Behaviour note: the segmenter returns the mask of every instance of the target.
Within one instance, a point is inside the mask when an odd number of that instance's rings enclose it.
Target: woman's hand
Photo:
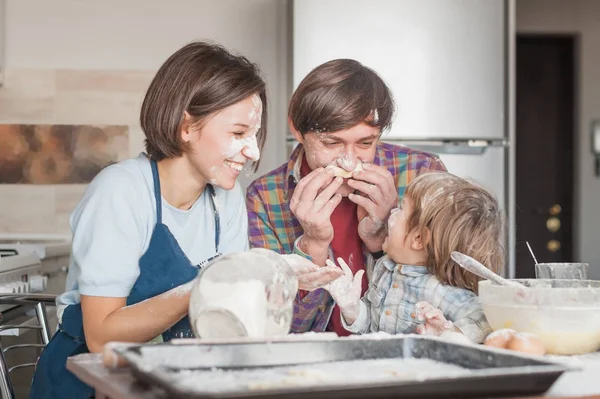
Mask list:
[[[298,280],[298,286],[300,290],[311,291],[321,288],[342,276],[343,272],[339,267],[330,265],[322,267],[318,266],[309,260],[297,254],[290,254],[286,255],[281,255],[294,271]]]
[[[81,295],[81,304],[85,337],[88,348],[92,353],[101,352],[105,344],[112,341],[141,343],[150,341],[164,332],[188,314],[190,292],[192,284],[191,282],[134,305],[126,306],[126,298],[112,297],[102,297]]]

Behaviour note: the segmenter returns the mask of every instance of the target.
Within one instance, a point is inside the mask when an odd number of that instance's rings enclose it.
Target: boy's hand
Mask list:
[[[360,270],[353,276],[352,271],[342,258],[338,258],[338,262],[343,272],[342,276],[323,287],[329,292],[339,307],[344,318],[349,325],[353,324],[358,316],[360,309],[360,302],[362,287],[362,278],[365,270]],[[338,267],[329,258],[326,262],[329,267]]]
[[[431,335],[438,336],[447,331],[456,331],[452,322],[445,319],[445,318],[441,310],[426,302],[422,301],[417,303],[415,307],[415,317],[417,321],[423,323],[417,327],[416,332],[422,335]]]

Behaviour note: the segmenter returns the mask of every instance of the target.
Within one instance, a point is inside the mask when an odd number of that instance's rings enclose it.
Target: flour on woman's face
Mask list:
[[[260,158],[260,152],[257,141],[257,135],[261,126],[262,110],[262,102],[259,96],[255,94],[251,97],[252,103],[248,112],[248,121],[249,121],[246,134],[240,137],[236,136],[231,137],[229,145],[223,154],[225,158],[237,162],[258,161]]]
[[[248,162],[257,161],[260,157],[257,136],[261,126],[263,109],[261,98],[257,95],[253,95],[222,110],[209,119],[202,129],[201,134],[201,146],[199,144],[198,159],[204,166],[204,172],[208,182],[227,190],[234,187],[238,176]]]

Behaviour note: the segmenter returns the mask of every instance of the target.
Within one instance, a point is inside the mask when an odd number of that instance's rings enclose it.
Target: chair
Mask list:
[[[56,295],[38,294],[0,294],[0,305],[11,305],[17,308],[34,308],[37,321],[37,324],[31,325],[25,323],[19,325],[1,324],[2,320],[0,317],[0,331],[15,329],[39,330],[42,344],[16,344],[8,346],[4,349],[0,344],[0,397],[3,399],[14,399],[15,397],[11,380],[11,373],[15,370],[27,367],[35,367],[36,362],[18,364],[9,368],[5,359],[5,355],[7,352],[24,348],[44,348],[48,343],[52,335],[48,322],[46,311],[46,305],[55,306]]]

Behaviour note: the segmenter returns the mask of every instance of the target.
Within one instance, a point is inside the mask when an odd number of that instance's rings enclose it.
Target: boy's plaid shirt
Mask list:
[[[302,145],[298,145],[292,153],[287,163],[254,181],[247,189],[248,226],[250,247],[268,248],[283,254],[295,253],[305,256],[294,244],[303,233],[302,227],[290,210],[289,204],[295,187],[299,179],[301,162],[304,153]],[[423,152],[385,143],[378,143],[374,164],[383,166],[389,170],[396,182],[399,198],[401,200],[406,187],[410,181],[420,174],[432,171],[446,171],[445,166],[437,156]],[[324,331],[329,321],[334,302],[329,294],[323,288],[308,293],[302,300],[297,296],[294,306],[294,316],[290,332]],[[374,263],[372,255],[363,247],[366,271],[369,277]]]

